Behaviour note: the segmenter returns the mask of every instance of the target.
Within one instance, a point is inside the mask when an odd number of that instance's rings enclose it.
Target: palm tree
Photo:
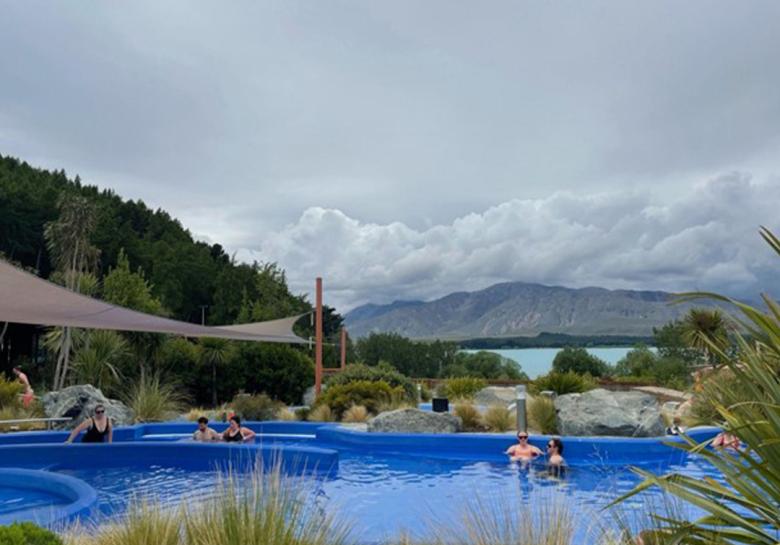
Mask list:
[[[225,339],[211,338],[202,338],[200,341],[200,356],[201,362],[205,365],[210,365],[212,372],[212,403],[215,408],[218,402],[217,397],[217,387],[216,370],[218,365],[223,365],[229,361],[232,356],[233,350],[233,345]]]
[[[65,287],[73,291],[82,292],[86,285],[85,276],[95,268],[100,251],[90,243],[90,237],[96,225],[96,212],[95,205],[85,197],[76,194],[64,193],[58,201],[59,216],[57,220],[46,223],[44,234],[50,255]],[[71,351],[73,347],[73,337],[71,328],[65,327],[56,350],[57,356],[53,386],[55,390],[63,388],[67,376]]]
[[[718,354],[723,352],[729,347],[728,323],[722,312],[718,309],[691,308],[682,321],[682,337],[692,347],[702,352],[707,363],[715,367],[718,361]]]
[[[107,395],[120,379],[119,364],[131,354],[129,345],[125,338],[115,331],[99,330],[91,330],[86,336],[82,346],[75,354],[73,360],[73,368],[80,383],[89,383],[100,389]]]

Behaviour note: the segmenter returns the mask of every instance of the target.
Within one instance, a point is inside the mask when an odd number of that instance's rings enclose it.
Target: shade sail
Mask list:
[[[179,321],[135,311],[77,293],[38,277],[14,266],[0,259],[0,321],[29,324],[174,334],[189,337],[212,337],[239,340],[290,343],[309,343],[292,332],[293,324],[302,316],[297,316],[272,321],[217,327],[205,326]]]

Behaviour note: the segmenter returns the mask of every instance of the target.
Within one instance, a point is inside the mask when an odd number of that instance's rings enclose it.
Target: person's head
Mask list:
[[[517,433],[517,438],[519,443],[523,444],[527,444],[529,437],[528,433],[524,431],[521,431]]]
[[[204,431],[207,429],[209,420],[205,416],[201,416],[197,421],[199,430]]]
[[[556,438],[551,438],[548,442],[547,446],[547,450],[550,455],[562,455],[564,448],[563,444],[560,438],[554,437]]]
[[[230,417],[229,422],[230,427],[234,429],[239,428],[240,428],[241,424],[241,420],[239,416],[235,415],[234,415]]]
[[[673,419],[673,425],[678,426],[680,426],[682,423],[681,417],[677,416],[676,415]]]
[[[105,405],[99,404],[95,406],[94,410],[94,414],[95,418],[100,419],[101,419],[105,417],[106,410],[104,406]]]

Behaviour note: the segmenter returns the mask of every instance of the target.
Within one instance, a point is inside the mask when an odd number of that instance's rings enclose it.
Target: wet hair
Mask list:
[[[550,443],[551,443],[555,446],[557,450],[559,455],[562,455],[564,450],[564,446],[560,438],[556,437],[549,439],[548,445]]]
[[[241,424],[241,420],[240,416],[236,415],[232,415],[229,420],[231,420],[235,422],[236,424],[240,426]]]
[[[198,418],[197,422],[200,424],[208,424],[209,421],[207,417],[203,416],[202,416]]]

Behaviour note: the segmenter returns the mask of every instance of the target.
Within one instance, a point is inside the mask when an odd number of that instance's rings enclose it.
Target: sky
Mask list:
[[[437,298],[453,291],[474,291],[502,281],[523,281],[579,287],[721,291],[744,298],[777,287],[777,260],[756,233],[760,224],[780,231],[780,31],[780,3],[772,1],[544,2],[385,1],[347,2],[166,1],[37,3],[0,0],[0,153],[81,176],[82,180],[171,212],[199,239],[222,244],[240,260],[276,261],[286,269],[293,290],[311,292],[316,275],[324,277],[327,302],[344,311],[367,302]]]

